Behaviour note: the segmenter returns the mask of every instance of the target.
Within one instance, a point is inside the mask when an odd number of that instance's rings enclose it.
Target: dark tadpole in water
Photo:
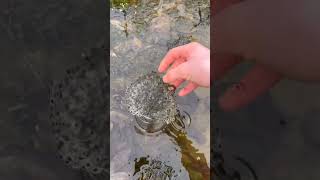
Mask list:
[[[100,63],[104,63],[106,52],[101,48],[92,49],[90,56],[86,57],[83,63],[66,71],[66,75],[62,81],[54,83],[50,91],[50,119],[53,133],[56,139],[57,145],[57,149],[59,156],[66,164],[75,169],[80,169],[94,179],[99,179],[99,177],[105,177],[109,170],[108,166],[109,160],[108,145],[109,141],[108,126],[109,122],[108,115],[109,94],[107,94],[109,86],[108,76],[104,66]]]

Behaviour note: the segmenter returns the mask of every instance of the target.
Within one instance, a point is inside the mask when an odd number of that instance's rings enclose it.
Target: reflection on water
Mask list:
[[[173,127],[166,129],[166,134],[173,138],[174,142],[180,147],[182,156],[181,161],[183,165],[189,173],[190,180],[191,179],[209,179],[210,177],[210,171],[206,158],[203,153],[199,152],[199,150],[194,147],[191,140],[189,139],[188,138],[186,133],[179,131],[175,130],[177,129]]]
[[[210,170],[206,158],[203,153],[199,152],[199,150],[193,146],[192,141],[188,138],[186,133],[182,131],[178,130],[173,126],[168,126],[163,132],[170,137],[172,142],[177,144],[180,149],[182,165],[185,167],[189,174],[190,179],[210,179]],[[152,179],[166,180],[167,178],[171,178],[178,177],[178,174],[169,166],[160,161],[152,159],[151,160],[149,155],[146,157],[140,157],[138,161],[137,157],[134,161],[134,171],[133,176],[139,179],[144,180],[154,180]],[[156,163],[159,166],[154,167]],[[143,166],[147,169],[142,169]],[[163,165],[166,168],[162,168]]]
[[[168,127],[161,133],[154,136],[147,136],[143,133],[136,131],[134,118],[129,113],[123,99],[126,88],[140,76],[156,70],[161,60],[169,49],[193,41],[197,41],[209,47],[209,1],[203,0],[181,0],[177,1],[163,0],[142,0],[137,3],[137,1],[111,1],[115,8],[111,9],[111,18],[110,66],[111,97],[110,102],[111,114],[110,118],[111,122],[110,142],[111,148],[111,175],[115,180],[120,178],[127,179],[152,179],[156,176],[160,179],[196,179],[209,179],[210,138],[209,105],[209,90],[200,89],[186,97],[176,97],[178,108],[187,119],[189,113],[193,123],[186,121],[176,123],[176,127]],[[180,130],[186,122],[184,131]]]

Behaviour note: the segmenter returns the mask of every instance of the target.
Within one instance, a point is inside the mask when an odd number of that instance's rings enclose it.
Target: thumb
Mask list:
[[[187,78],[191,75],[189,75],[190,69],[188,65],[188,62],[185,62],[174,68],[169,70],[165,76],[163,77],[163,81],[166,83],[171,83],[178,79],[182,79],[186,80],[186,79],[190,80]]]

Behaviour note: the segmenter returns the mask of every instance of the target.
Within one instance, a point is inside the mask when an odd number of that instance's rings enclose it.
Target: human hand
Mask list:
[[[171,49],[166,55],[160,64],[158,70],[159,72],[163,72],[167,70],[166,74],[163,78],[163,82],[175,85],[173,86],[178,87],[185,81],[190,82],[179,92],[179,96],[184,96],[188,94],[200,86],[205,87],[210,87],[210,50],[198,43],[194,42],[188,44]],[[170,70],[166,69],[168,69],[170,65]]]
[[[309,0],[302,1],[296,0],[217,0],[213,3],[213,32],[211,35],[213,47],[212,65],[214,74],[213,81],[222,78],[226,72],[236,65],[242,62],[242,59],[251,59],[256,65],[244,76],[240,82],[242,88],[237,88],[240,86],[230,87],[223,96],[219,98],[219,103],[222,109],[230,111],[235,110],[246,105],[271,88],[284,77],[300,80],[309,81],[320,81],[320,26],[317,21],[320,16],[320,12],[313,8],[319,6],[320,2]]]

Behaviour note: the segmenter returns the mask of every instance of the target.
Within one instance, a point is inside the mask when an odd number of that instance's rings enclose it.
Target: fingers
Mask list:
[[[177,88],[178,87],[186,80],[179,78],[173,81],[174,82],[169,82],[169,83]],[[184,62],[184,60],[180,60],[182,59],[175,61],[174,64],[172,64],[169,71],[177,67]]]
[[[189,82],[181,91],[180,89],[179,96],[184,96],[190,93],[198,87],[198,85],[192,82]]]
[[[158,69],[159,72],[164,72],[175,60],[184,59],[189,56],[189,51],[191,47],[194,44],[190,43],[188,44],[171,49],[166,55],[161,62]]]
[[[190,68],[188,67],[186,63],[183,63],[181,64],[175,68],[171,69],[166,74],[163,78],[163,81],[166,83],[170,83],[170,84],[175,81],[179,79],[186,79],[191,80],[187,78],[189,77],[188,76],[187,72],[190,72]]]
[[[212,72],[213,77],[210,78],[212,82],[212,80],[216,80],[220,79],[230,70],[236,65],[240,63],[242,60],[243,59],[239,56],[234,55],[230,54],[219,54],[215,53],[211,58],[212,58],[210,66],[211,66],[210,69],[212,69],[213,73]]]
[[[177,88],[186,80],[183,79],[178,79],[173,82],[169,84],[171,84]]]
[[[172,69],[177,67],[181,64],[187,61],[184,59],[178,59],[169,67]]]
[[[256,98],[264,93],[274,86],[277,82],[281,80],[282,76],[278,73],[274,71],[270,70],[265,67],[260,65],[256,65],[249,73],[247,73],[240,83],[229,89],[226,92],[219,100],[220,107],[226,111],[232,111],[244,106],[255,100]]]

